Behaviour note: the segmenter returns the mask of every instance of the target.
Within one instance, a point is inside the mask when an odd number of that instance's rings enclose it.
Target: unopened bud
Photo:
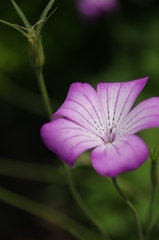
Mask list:
[[[34,33],[33,31],[33,35],[35,33],[35,37],[34,35],[29,38],[28,41],[29,39],[29,44],[28,48],[29,52],[29,57],[31,65],[36,69],[41,68],[43,67],[45,59],[43,49],[42,43],[41,36],[37,36],[35,32]],[[34,31],[34,28],[33,30]]]

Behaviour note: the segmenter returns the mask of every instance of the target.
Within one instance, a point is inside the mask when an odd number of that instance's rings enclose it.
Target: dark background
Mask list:
[[[153,96],[159,96],[159,4],[157,0],[120,0],[120,10],[114,13],[104,14],[98,19],[89,21],[82,18],[75,7],[75,1],[71,0],[66,1],[56,0],[52,8],[58,7],[58,9],[45,25],[42,34],[43,45],[46,59],[43,71],[49,95],[52,100],[52,105],[55,112],[65,99],[71,82],[89,82],[95,89],[98,82],[118,82],[131,80],[149,76],[148,82],[138,99],[137,102]],[[93,231],[98,232],[96,228],[85,216],[75,202],[70,192],[61,162],[57,157],[44,146],[40,137],[40,128],[47,120],[47,114],[41,98],[34,72],[30,65],[28,57],[27,39],[18,32],[7,25],[0,23],[0,160],[0,186],[26,197],[42,203],[65,214],[82,223]],[[112,240],[132,240],[137,239],[137,233],[135,223],[130,211],[125,205],[118,195],[109,179],[98,175],[92,168],[90,162],[90,154],[88,151],[78,158],[78,166],[72,172],[78,189],[85,202],[102,223],[111,235]],[[31,240],[76,239],[65,231],[55,225],[9,205],[0,196],[0,240]],[[143,225],[146,219],[151,190],[150,177],[150,158],[139,169],[133,172],[121,174],[118,178],[121,187],[128,198],[133,202],[136,207]],[[48,1],[44,0],[17,0],[16,2],[25,14],[32,25],[36,23]],[[21,21],[11,2],[7,0],[0,0],[0,19],[23,26]],[[159,145],[159,129],[151,129],[139,133],[151,150]],[[155,202],[156,216],[158,209],[159,192],[157,191]],[[154,239],[158,239],[159,231],[154,235]]]

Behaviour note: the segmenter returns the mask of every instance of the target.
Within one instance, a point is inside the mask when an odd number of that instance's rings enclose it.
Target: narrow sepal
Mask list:
[[[26,32],[21,29],[23,28],[21,28],[15,24],[12,24],[6,21],[0,19],[0,22],[9,26],[17,30],[23,34],[24,36],[29,37],[27,33]]]
[[[50,1],[45,8],[40,17],[38,26],[37,26],[36,30],[37,34],[39,32],[41,32],[41,30],[45,21],[42,21],[47,17],[46,21],[54,12],[53,10],[50,16],[49,14],[48,18],[47,15],[55,1],[56,0],[50,0]]]
[[[12,3],[17,12],[24,24],[27,29],[30,30],[31,26],[28,21],[24,14],[17,4],[16,4],[14,0],[11,0]]]

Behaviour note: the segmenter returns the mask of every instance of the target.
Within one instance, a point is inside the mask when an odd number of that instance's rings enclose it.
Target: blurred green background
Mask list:
[[[120,0],[121,7],[118,12],[111,14],[105,14],[95,21],[87,21],[82,18],[75,7],[75,0],[56,0],[53,7],[58,9],[46,24],[42,33],[42,37],[45,55],[44,75],[47,88],[55,112],[65,99],[71,82],[89,82],[95,89],[98,82],[118,82],[131,80],[149,76],[148,82],[138,99],[137,102],[153,96],[159,96],[159,4],[157,0]],[[40,128],[47,121],[47,114],[41,98],[35,76],[28,59],[27,39],[15,30],[1,23],[0,28],[0,132],[0,186],[28,198],[32,199],[69,216],[98,234],[98,229],[87,219],[71,195],[65,174],[60,160],[44,146],[40,137]],[[90,162],[90,151],[80,156],[77,162],[77,167],[71,171],[75,180],[78,189],[84,201],[101,222],[113,240],[133,240],[138,238],[135,224],[132,214],[118,195],[109,179],[98,175],[92,168]],[[45,240],[76,239],[71,234],[56,225],[41,219],[6,203],[12,200],[12,196],[8,196],[0,189],[0,239],[25,240]],[[151,193],[150,172],[150,159],[136,171],[122,174],[118,177],[119,183],[125,194],[133,203],[136,207],[143,226],[145,222]],[[17,0],[16,2],[23,11],[32,25],[36,23],[48,1],[44,0]],[[21,25],[21,21],[10,1],[6,0],[0,0],[0,19]],[[159,147],[159,129],[150,129],[139,133],[150,148]],[[155,201],[155,217],[158,216],[159,191],[157,190]],[[152,238],[158,240],[159,229]]]

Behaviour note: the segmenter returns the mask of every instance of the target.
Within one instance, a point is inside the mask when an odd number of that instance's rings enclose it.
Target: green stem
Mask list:
[[[153,211],[153,206],[155,195],[156,190],[156,186],[153,186],[152,188],[152,192],[150,201],[150,205],[149,208],[147,221],[145,230],[146,234],[146,239],[150,238],[149,237],[150,232],[151,228],[152,217]]]
[[[99,230],[100,231],[102,236],[103,236],[103,240],[106,239],[108,240],[109,238],[106,234],[106,233],[101,225],[100,221],[97,219],[96,218],[89,209],[86,205],[81,197],[78,192],[75,186],[75,183],[72,176],[71,171],[65,163],[64,162],[64,166],[66,174],[69,184],[71,192],[75,199],[78,204],[82,210],[85,214]]]
[[[139,238],[140,240],[144,240],[142,229],[139,219],[137,212],[135,208],[125,196],[118,185],[116,178],[112,178],[112,181],[114,186],[119,194],[122,198],[126,204],[130,209],[132,212],[134,216],[138,232],[139,236]]]
[[[101,237],[94,232],[93,232],[89,229],[81,224],[78,223],[69,217],[63,214],[58,212],[55,210],[35,201],[29,199],[4,188],[0,187],[0,200],[12,206],[27,212],[43,219],[53,224],[55,224],[65,230],[69,232],[74,236],[76,237],[78,233],[80,233],[81,239],[86,239],[96,240],[100,238]]]
[[[37,68],[39,69],[35,69],[34,68],[35,72],[39,86],[39,88],[41,92],[42,97],[47,111],[48,113],[49,120],[51,120],[51,115],[52,117],[53,112],[50,102],[47,91],[44,80],[42,70],[42,68]]]

